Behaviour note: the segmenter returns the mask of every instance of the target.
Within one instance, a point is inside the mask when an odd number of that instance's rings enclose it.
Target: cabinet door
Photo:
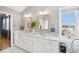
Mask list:
[[[38,38],[34,38],[34,42],[33,51],[34,53],[38,53],[39,51],[39,39]]]
[[[41,53],[45,52],[45,40],[39,38],[35,38],[34,41],[34,52],[37,53]]]
[[[39,48],[39,53],[44,53],[45,51],[45,40],[41,39],[39,39],[39,44],[38,48],[39,46],[38,50]]]
[[[52,41],[46,40],[46,46],[45,46],[47,54],[48,53],[57,53],[59,50],[59,43],[56,41]]]
[[[41,53],[45,52],[45,40],[39,38],[35,38],[34,41],[34,45],[33,52],[36,53]]]
[[[15,45],[21,48],[25,47],[24,46],[23,42],[24,44],[24,38],[23,40],[22,36],[18,36],[20,37],[16,39],[18,40],[15,40]]]
[[[20,36],[18,32],[14,32],[14,41],[18,40]]]
[[[14,32],[14,45],[18,45],[17,44],[19,40],[19,34],[16,32]]]
[[[33,50],[33,38],[31,37],[24,37],[24,49],[28,51],[28,52],[32,52]]]
[[[19,46],[17,47],[23,48],[23,42],[24,42],[20,33],[21,32],[16,31],[15,33],[14,31],[14,45]]]

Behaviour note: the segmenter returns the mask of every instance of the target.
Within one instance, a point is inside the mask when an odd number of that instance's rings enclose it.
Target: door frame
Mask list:
[[[0,13],[7,14],[7,15],[11,15],[10,22],[10,30],[11,31],[10,34],[11,32],[10,37],[11,35],[10,43],[12,47],[14,42],[13,35],[14,30],[13,25],[13,14],[11,13],[6,12],[2,11],[0,11]]]

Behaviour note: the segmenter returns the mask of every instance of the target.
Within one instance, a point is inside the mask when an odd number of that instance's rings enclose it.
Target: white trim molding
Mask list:
[[[10,23],[11,35],[11,41],[10,39],[11,43],[11,46],[13,46],[13,14],[11,13],[9,13],[1,11],[0,12],[1,13],[8,15],[11,15]]]

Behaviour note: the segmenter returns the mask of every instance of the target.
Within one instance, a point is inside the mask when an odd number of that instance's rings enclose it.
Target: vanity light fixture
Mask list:
[[[39,12],[39,15],[45,15],[49,14],[49,11],[47,10],[43,10]]]
[[[24,17],[32,17],[32,14],[30,12],[29,14],[25,14]]]

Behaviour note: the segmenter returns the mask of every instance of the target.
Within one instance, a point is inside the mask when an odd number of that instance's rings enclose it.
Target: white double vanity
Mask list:
[[[26,51],[36,53],[58,53],[59,51],[59,40],[58,36],[53,34],[49,34],[41,33],[42,34],[38,33],[31,33],[24,31],[15,31],[14,34],[15,34],[14,37],[14,45],[15,45],[20,48]]]

